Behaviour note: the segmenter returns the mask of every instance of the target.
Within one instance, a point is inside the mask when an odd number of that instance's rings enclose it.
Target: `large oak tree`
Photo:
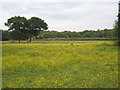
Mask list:
[[[15,16],[16,17],[11,17],[10,19],[6,20],[8,21],[4,24],[10,28],[7,30],[11,31],[13,38],[13,39],[18,40],[19,40],[20,43],[20,40],[26,39],[27,37],[27,33],[28,27],[27,29],[28,22],[26,18],[25,17]]]
[[[40,32],[41,31],[48,29],[48,26],[46,22],[45,24],[45,21],[37,17],[30,17],[32,18],[27,20],[25,17],[16,16],[14,17],[9,18],[11,19],[6,20],[8,21],[4,24],[10,28],[7,30],[11,31],[12,38],[15,40],[19,40],[20,43],[20,40],[28,39],[29,37],[30,41],[28,42],[31,42],[31,38],[34,36],[37,36]]]
[[[31,38],[34,36],[37,36],[40,32],[41,31],[48,29],[48,27],[47,23],[43,20],[37,17],[30,17],[32,18],[28,20],[29,23],[28,32],[30,40],[29,42],[31,42]]]

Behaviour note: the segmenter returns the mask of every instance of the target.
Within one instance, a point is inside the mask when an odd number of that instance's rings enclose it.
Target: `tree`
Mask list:
[[[119,0],[118,6],[119,10],[118,8],[118,20],[115,21],[115,23],[114,28],[116,32],[115,36],[116,36],[117,40],[116,44],[119,46],[120,46],[120,2]],[[118,35],[116,35],[116,34],[117,34]]]
[[[119,2],[119,6],[118,19],[118,26],[117,30],[118,34],[118,46],[120,46],[120,0]]]
[[[16,17],[11,17],[10,20],[9,18],[5,24],[5,26],[8,26],[10,28],[8,30],[12,32],[12,36],[14,36],[13,39],[18,40],[19,40],[19,43],[21,39],[22,40],[26,38],[27,38],[27,33],[28,27],[27,29],[28,25],[28,22],[26,18],[25,17],[15,16]]]
[[[10,39],[11,37],[10,32],[6,31],[3,31],[2,29],[2,41],[6,41]]]
[[[13,40],[25,40],[29,38],[28,37],[27,33],[20,32],[17,30],[11,32],[11,36]],[[19,42],[20,42],[21,41],[19,41]]]
[[[29,22],[28,33],[30,41],[28,42],[31,42],[31,38],[34,36],[37,36],[40,32],[41,31],[49,29],[48,28],[47,22],[46,24],[45,21],[37,17],[33,17],[27,21]]]

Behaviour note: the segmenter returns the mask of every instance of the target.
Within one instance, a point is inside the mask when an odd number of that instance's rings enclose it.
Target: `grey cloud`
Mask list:
[[[5,2],[7,3],[0,3],[1,5],[0,12],[2,13],[1,16],[0,27],[4,28],[3,24],[9,17],[17,15],[21,15],[26,17],[29,18],[32,16],[37,16],[43,19],[45,19],[46,23],[47,21],[50,28],[48,29],[63,30],[67,29],[72,30],[78,30],[89,29],[112,28],[112,23],[113,25],[115,18],[116,20],[117,10],[117,2],[96,2],[59,2],[27,2],[29,3],[22,2],[18,3],[18,2],[11,3]]]

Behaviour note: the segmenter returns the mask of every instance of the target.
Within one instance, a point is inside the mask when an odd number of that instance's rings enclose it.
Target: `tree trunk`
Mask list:
[[[19,38],[19,42],[20,44],[20,40]]]
[[[30,43],[31,41],[31,37],[29,41]]]

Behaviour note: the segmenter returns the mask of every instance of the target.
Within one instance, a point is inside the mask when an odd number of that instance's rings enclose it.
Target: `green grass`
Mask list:
[[[75,37],[74,38],[72,37],[70,38],[50,38],[36,39],[32,41],[106,41],[104,40],[108,41],[112,41],[116,39],[112,37],[79,37],[81,38]]]
[[[118,48],[115,46],[113,46],[112,42],[104,42],[98,41],[100,42],[72,42],[66,43],[68,42],[61,43],[63,42],[55,43],[28,43],[30,44],[24,43],[19,43],[21,44],[15,43],[7,44],[3,44],[2,68],[3,76],[2,75],[3,83],[3,88],[117,88],[118,86]]]

